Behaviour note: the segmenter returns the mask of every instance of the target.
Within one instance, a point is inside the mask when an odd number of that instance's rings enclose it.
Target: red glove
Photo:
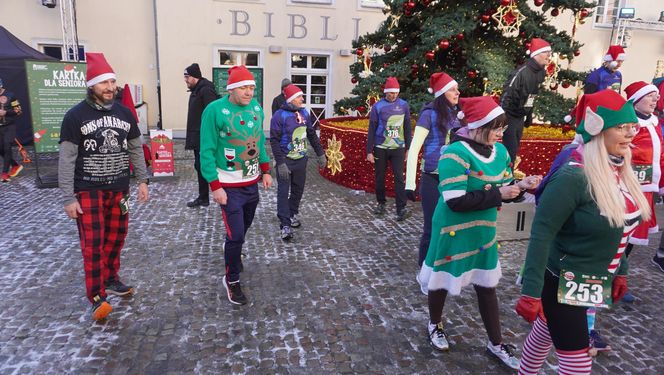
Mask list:
[[[627,292],[628,290],[627,284],[627,280],[626,276],[615,276],[612,283],[612,290],[611,295],[614,303],[620,301]]]
[[[539,314],[543,318],[543,313],[542,308],[541,299],[528,296],[522,295],[518,301],[515,309],[518,315],[524,318],[527,322],[531,323],[535,321]]]

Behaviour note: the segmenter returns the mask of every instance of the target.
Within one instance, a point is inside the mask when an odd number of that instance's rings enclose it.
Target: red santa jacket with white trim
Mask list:
[[[664,164],[664,154],[662,151],[662,132],[658,124],[658,120],[656,116],[652,115],[647,119],[638,118],[641,128],[639,132],[632,141],[632,165],[641,183],[642,192],[657,192],[664,193],[664,180],[662,177],[662,171]],[[651,168],[651,172],[646,170]]]

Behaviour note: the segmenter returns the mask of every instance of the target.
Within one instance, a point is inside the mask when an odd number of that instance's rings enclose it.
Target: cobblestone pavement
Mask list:
[[[176,162],[177,179],[154,182],[150,187],[151,201],[134,205],[121,270],[123,280],[136,286],[137,294],[133,299],[110,298],[114,310],[105,323],[93,324],[84,291],[82,262],[75,224],[64,216],[57,190],[38,190],[34,183],[34,167],[29,167],[9,184],[0,184],[0,374],[93,374],[188,374],[192,373],[307,374],[513,374],[485,353],[486,337],[471,287],[446,303],[445,320],[453,345],[449,353],[437,353],[426,340],[427,302],[415,282],[417,250],[421,219],[420,205],[411,205],[414,215],[403,223],[396,222],[393,210],[382,220],[371,216],[374,195],[357,195],[322,178],[311,167],[301,211],[304,226],[296,231],[296,242],[286,245],[279,239],[276,212],[276,188],[262,192],[256,219],[248,235],[242,283],[251,303],[239,308],[228,303],[221,283],[224,270],[222,246],[224,231],[218,206],[191,210],[184,205],[196,192],[193,160],[181,159]],[[633,253],[630,282],[638,301],[599,313],[598,326],[616,350],[595,360],[594,374],[664,374],[664,322],[662,315],[664,276],[648,262],[655,249],[640,247]],[[502,243],[501,256],[504,276],[499,287],[504,338],[520,348],[530,327],[512,311],[520,290],[513,283],[527,244],[524,240]],[[659,234],[650,241],[656,245]]]

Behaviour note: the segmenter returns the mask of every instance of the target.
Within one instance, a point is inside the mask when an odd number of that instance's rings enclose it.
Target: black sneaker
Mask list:
[[[377,204],[373,210],[373,214],[377,216],[381,216],[385,214],[385,203],[377,203]]]
[[[93,297],[92,316],[93,320],[98,321],[104,319],[109,315],[112,310],[112,306],[107,302],[105,298],[98,296]]]
[[[397,216],[396,220],[399,221],[403,221],[410,217],[410,213],[406,208],[399,210],[398,209],[396,217]]]
[[[664,272],[664,257],[658,257],[656,254],[651,260],[652,263],[662,272]]]
[[[239,280],[235,282],[227,282],[227,276],[223,276],[223,282],[224,286],[227,292],[227,297],[230,302],[237,305],[245,305],[248,301],[245,295],[243,294]]]
[[[131,296],[134,294],[134,290],[132,286],[128,286],[124,284],[120,281],[114,281],[107,284],[105,288],[107,294],[110,294],[118,296]]]
[[[201,206],[205,207],[209,206],[209,198],[208,200],[204,200],[200,198],[197,198],[192,201],[187,203],[187,207],[193,208]]]

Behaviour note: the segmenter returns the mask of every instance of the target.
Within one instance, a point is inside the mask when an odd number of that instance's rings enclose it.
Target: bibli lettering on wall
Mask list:
[[[86,92],[86,63],[49,62],[30,60],[25,60],[34,142],[36,153],[59,152],[60,129],[63,117],[69,109],[85,98]]]
[[[216,92],[221,96],[225,96],[227,93],[226,87],[228,79],[228,70],[231,69],[226,67],[222,68],[218,68],[213,68],[212,80],[215,86]],[[247,68],[253,75],[256,83],[256,87],[254,93],[254,97],[258,102],[261,107],[263,107],[263,68]]]

